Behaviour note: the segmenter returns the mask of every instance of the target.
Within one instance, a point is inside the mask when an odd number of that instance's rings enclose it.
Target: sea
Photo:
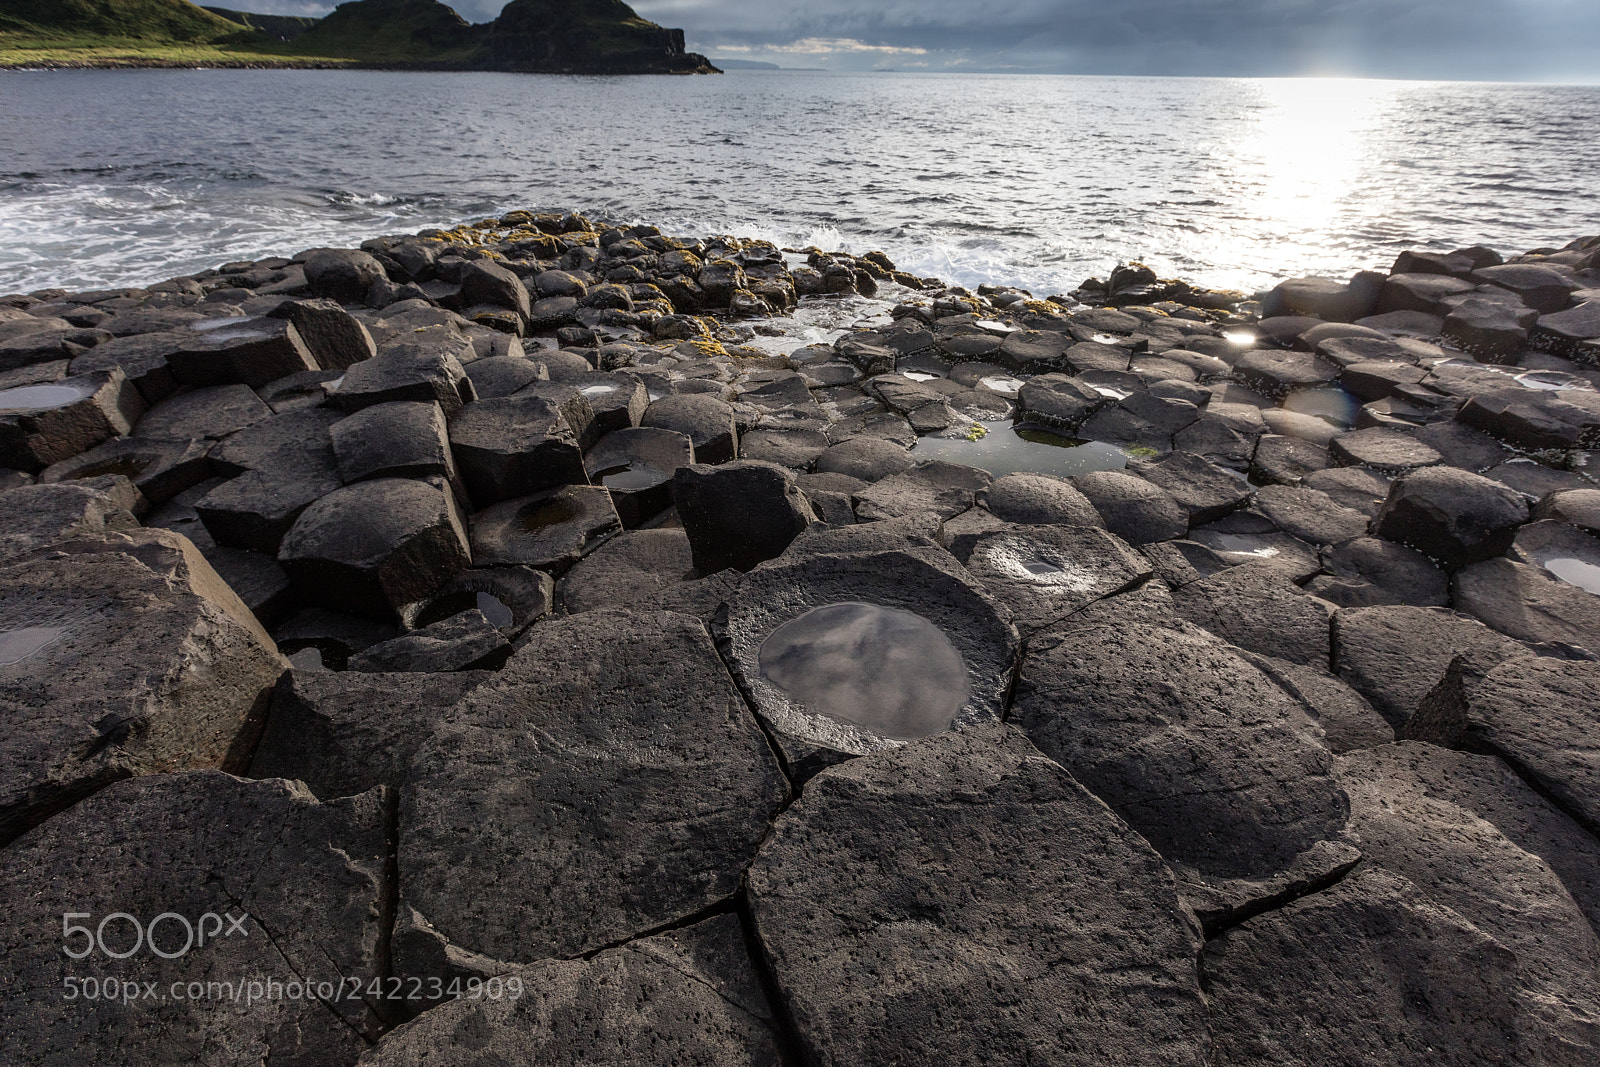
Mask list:
[[[140,285],[226,263],[457,223],[520,208],[578,210],[606,223],[650,222],[673,234],[759,236],[792,247],[886,252],[902,269],[972,287],[987,281],[1055,294],[1134,259],[1197,284],[1254,291],[1287,276],[1385,268],[1402,248],[1445,250],[1479,243],[1514,253],[1600,233],[1600,87],[1358,80],[1149,78],[739,70],[722,76],[602,78],[503,74],[344,71],[0,71],[0,293]]]

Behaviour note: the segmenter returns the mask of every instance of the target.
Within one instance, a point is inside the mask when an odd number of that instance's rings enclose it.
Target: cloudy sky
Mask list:
[[[716,57],[774,62],[787,67],[937,71],[968,70],[1101,74],[1250,75],[1349,75],[1476,80],[1600,81],[1600,2],[1591,0],[980,0],[634,0],[639,13],[664,25],[685,28],[690,49]],[[255,0],[255,10],[318,14],[332,6],[312,0]],[[497,14],[504,0],[457,0],[452,5],[472,22],[488,21]]]

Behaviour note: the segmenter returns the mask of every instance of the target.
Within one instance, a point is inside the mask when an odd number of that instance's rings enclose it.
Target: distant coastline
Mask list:
[[[721,73],[705,56],[687,51],[682,30],[665,28],[640,17],[621,0],[512,0],[491,23],[473,25],[439,0],[351,0],[321,19],[301,19],[201,7],[184,0],[112,0],[108,5],[79,0],[0,0],[0,69],[331,69],[516,72],[601,75]]]

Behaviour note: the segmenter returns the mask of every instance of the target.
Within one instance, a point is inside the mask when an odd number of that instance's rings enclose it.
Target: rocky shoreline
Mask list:
[[[515,212],[497,220],[223,267],[141,288],[0,296],[0,700],[2,707],[0,1042],[7,1062],[839,1064],[1594,1064],[1600,1050],[1600,237],[1505,258],[1487,248],[1403,253],[1390,271],[1286,282],[1255,296],[1193,288],[1132,263],[1062,296],[985,286],[976,293],[900,272],[889,259],[601,226],[578,214]]]

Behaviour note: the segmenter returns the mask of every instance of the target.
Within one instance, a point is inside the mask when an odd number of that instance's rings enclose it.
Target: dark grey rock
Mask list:
[[[1486,669],[1482,664],[1472,670],[1482,681],[1429,695],[1430,704],[1442,697],[1421,721],[1406,726],[1401,735],[1494,753],[1593,834],[1600,833],[1600,765],[1591,742],[1596,726],[1597,712],[1593,695],[1600,671],[1596,662],[1518,655]],[[1463,666],[1452,664],[1453,676]]]
[[[7,627],[0,639],[0,703],[8,726],[0,743],[0,841],[8,841],[32,825],[120,778],[201,767],[237,768],[260,731],[270,688],[286,665],[261,626],[189,541],[166,530],[108,531],[55,542],[53,553],[11,563],[0,571],[0,615]]]
[[[1395,395],[1398,386],[1418,384],[1427,376],[1427,371],[1408,362],[1383,361],[1379,362],[1366,362],[1344,365],[1338,381],[1344,390],[1364,402],[1381,400]]]
[[[549,373],[546,364],[523,355],[511,355],[484,358],[465,365],[466,374],[472,383],[475,395],[480,401],[510,396],[532,382],[548,379]]]
[[[732,407],[713,396],[690,394],[672,394],[651,402],[640,422],[641,426],[673,430],[687,435],[693,442],[696,460],[701,463],[716,464],[730,461],[738,455],[738,434]]]
[[[1487,471],[1484,476],[1510,488],[1527,499],[1530,504],[1553,492],[1589,487],[1594,482],[1572,471],[1558,470],[1525,456],[1517,456]]]
[[[644,525],[671,505],[673,500],[673,475],[678,469],[695,463],[694,445],[687,435],[671,430],[648,427],[632,427],[608,432],[583,457],[589,480],[608,489],[619,516],[625,527],[632,529]]]
[[[226,547],[276,555],[284,539],[307,507],[340,488],[337,472],[322,470],[306,471],[249,471],[212,489],[193,506],[215,544]]]
[[[1567,308],[1572,291],[1580,287],[1569,274],[1546,265],[1530,263],[1511,263],[1480,268],[1472,273],[1473,280],[1500,287],[1516,294],[1525,305],[1541,313],[1552,313]]]
[[[1326,448],[1322,445],[1295,437],[1268,433],[1260,438],[1251,462],[1250,473],[1257,481],[1268,484],[1301,485],[1307,477],[1332,465],[1332,460]]]
[[[1211,547],[1194,541],[1178,539],[1144,546],[1138,550],[1151,562],[1156,574],[1171,588],[1178,588],[1237,565],[1237,561],[1226,557]]]
[[[1016,420],[1020,424],[1035,423],[1053,428],[1074,430],[1092,414],[1109,403],[1109,398],[1078,379],[1063,374],[1043,374],[1029,380],[1019,389]]]
[[[1124,613],[1121,596],[1102,602],[1033,638],[1022,666],[1011,717],[1047,755],[1058,761],[1141,832],[1169,861],[1211,877],[1236,878],[1268,874],[1288,866],[1300,854],[1341,832],[1346,814],[1346,798],[1331,777],[1329,757],[1302,705],[1216,638],[1155,611]]]
[[[86,450],[110,438],[129,433],[145,409],[145,401],[119,368],[38,384],[0,390],[0,466],[34,473]]]
[[[1553,391],[1501,386],[1472,395],[1456,415],[1460,421],[1517,447],[1528,449],[1567,449],[1593,446],[1600,437],[1600,393],[1571,390]]]
[[[1370,517],[1377,514],[1386,499],[1392,479],[1380,473],[1360,468],[1335,468],[1315,471],[1305,475],[1300,484],[1328,494],[1337,504],[1362,512]]]
[[[750,960],[737,917],[723,915],[685,929],[638,940],[588,959],[543,961],[530,967],[495,969],[502,977],[495,990],[514,977],[522,996],[450,1000],[390,1035],[360,1061],[370,1067],[434,1064],[469,1047],[471,1055],[509,1062],[532,1057],[538,1062],[579,1065],[624,1062],[645,1067],[696,1064],[718,1067],[777,1067],[784,1062],[758,975]],[[432,978],[439,970],[421,967],[410,973]]]
[[[463,949],[517,962],[591,951],[692,916],[735,893],[774,813],[789,797],[776,759],[732,684],[700,622],[687,616],[606,611],[547,622],[535,628],[495,680],[472,691],[417,755],[401,802],[400,896],[424,914],[444,938]]]
[[[461,360],[470,358],[473,350],[470,342],[451,327],[432,327],[406,336],[404,341],[385,346],[378,356],[349,367],[340,383],[329,396],[334,405],[349,413],[375,404],[396,401],[435,402],[449,418],[475,396]]]
[[[352,796],[381,785],[397,786],[404,782],[412,755],[461,698],[494,675],[481,670],[421,676],[409,673],[342,673],[326,670],[297,670],[284,673],[273,694],[271,715],[249,768],[249,777],[299,780],[321,799]]]
[[[1246,481],[1203,457],[1186,451],[1174,451],[1155,459],[1133,461],[1128,470],[1166,492],[1187,512],[1189,527],[1209,524],[1247,506],[1251,497],[1251,487]]]
[[[1517,493],[1487,478],[1452,468],[1431,468],[1413,472],[1392,485],[1384,505],[1373,520],[1372,531],[1379,537],[1415,548],[1453,570],[1503,554],[1512,544],[1518,527],[1528,519],[1528,505]]]
[[[1072,479],[1072,483],[1088,500],[1101,517],[1104,527],[1131,544],[1141,545],[1183,536],[1189,529],[1188,511],[1163,489],[1135,475],[1119,471],[1095,471]]]
[[[978,494],[978,502],[1000,521],[1024,525],[1062,525],[1092,527],[1103,527],[1105,523],[1088,498],[1067,479],[1041,474],[1015,473],[1002,476]]]
[[[1004,607],[1024,638],[1097,600],[1126,591],[1153,574],[1149,562],[1114,535],[1098,528],[1069,526],[1013,526],[978,537],[961,561],[979,582]]]
[[[1314,578],[1306,587],[1308,592],[1343,607],[1351,608],[1390,605],[1407,605],[1419,607],[1444,606],[1449,603],[1448,577],[1426,557],[1413,549],[1375,538],[1357,537],[1331,546],[1323,552],[1323,567],[1329,573]]]
[[[273,412],[248,385],[235,384],[195,389],[173,396],[150,408],[135,425],[133,432],[144,438],[174,441],[186,441],[198,438],[223,438],[239,430],[271,419]]]
[[[115,337],[85,351],[69,353],[71,358],[69,374],[78,375],[121,369],[148,405],[155,405],[171,395],[180,388],[168,362],[169,356],[183,347],[190,334],[166,331]],[[0,343],[0,367],[6,363],[4,343]]]
[[[1465,655],[1484,669],[1522,650],[1520,645],[1467,616],[1446,609],[1399,606],[1339,610],[1333,618],[1334,672],[1369,700],[1392,725],[1399,726],[1411,717],[1421,700],[1441,681],[1455,656]]]
[[[1536,520],[1557,520],[1586,529],[1591,533],[1600,534],[1600,489],[1574,489],[1557,491],[1543,498],[1533,509],[1532,518]]]
[[[269,314],[276,318],[288,318],[318,366],[326,370],[341,370],[377,355],[377,347],[366,326],[334,301],[326,299],[288,300]]]
[[[521,279],[508,269],[490,260],[477,260],[468,263],[462,268],[460,280],[462,302],[467,305],[489,304],[515,311],[524,323],[531,317],[531,306],[529,294]]]
[[[295,669],[343,671],[352,655],[373,644],[388,640],[397,635],[398,629],[394,623],[335,612],[314,606],[298,611],[273,631],[271,636]]]
[[[1234,365],[1234,375],[1238,381],[1270,397],[1281,398],[1293,389],[1324,384],[1336,380],[1341,372],[1337,365],[1307,352],[1263,348],[1250,350]]]
[[[381,478],[336,490],[305,509],[283,540],[278,558],[302,598],[308,603],[343,612],[389,619],[399,607],[435,592],[471,562],[466,531],[452,492],[443,484],[409,479]]]
[[[1173,599],[1181,616],[1240,648],[1300,664],[1322,667],[1329,666],[1331,606],[1305,594],[1274,561],[1244,564],[1176,590]]]
[[[743,458],[767,461],[801,472],[809,470],[820,455],[829,448],[829,440],[821,431],[807,429],[766,429],[747,432],[741,440],[741,454]]]
[[[1279,529],[1309,544],[1330,545],[1361,537],[1367,530],[1368,518],[1364,513],[1341,505],[1320,490],[1269,484],[1256,492],[1256,507],[1276,524]]]
[[[696,568],[704,575],[730,568],[747,571],[762,562],[780,555],[806,526],[817,520],[806,498],[796,485],[794,473],[773,463],[741,459],[718,466],[695,464],[678,468],[673,480],[673,495],[678,515],[689,538]]]
[[[562,606],[569,615],[595,610],[630,608],[645,597],[690,579],[695,569],[688,537],[682,529],[629,530],[618,535],[577,563],[561,580],[558,591]]]
[[[1396,730],[1358,692],[1323,668],[1292,663],[1286,660],[1245,652],[1242,656],[1274,681],[1301,704],[1323,732],[1322,742],[1331,752],[1340,753],[1371,748],[1393,742]]]
[[[304,262],[305,275],[313,296],[329,298],[341,304],[362,304],[374,282],[387,280],[383,268],[377,259],[368,253],[354,250],[321,250]]]
[[[352,672],[370,672],[434,673],[499,668],[510,655],[511,647],[504,634],[476,608],[471,608],[439,621],[423,626],[394,639],[370,646],[349,660],[347,669]]]
[[[915,549],[881,553],[784,557],[751,570],[732,594],[718,638],[730,667],[781,750],[792,776],[802,779],[849,756],[892,748],[902,740],[1000,718],[1017,646],[1017,635],[994,600],[943,550]]]
[[[993,480],[988,473],[976,468],[934,460],[919,462],[904,472],[882,479],[854,495],[855,512],[859,521],[901,517],[920,512],[935,512],[945,518],[951,517],[973,506],[976,493],[989,487]]]
[[[342,417],[338,411],[323,409],[302,409],[279,414],[232,434],[213,448],[208,457],[218,473],[228,477],[256,469],[283,478],[299,475],[330,474],[337,478],[337,464],[329,431]]]
[[[1078,435],[1091,440],[1135,445],[1165,452],[1173,447],[1173,437],[1200,418],[1200,409],[1188,401],[1165,399],[1146,393],[1137,393],[1095,413],[1079,428]]]
[[[449,436],[456,463],[471,499],[479,509],[555,487],[587,483],[588,479],[576,433],[556,404],[546,397],[522,395],[475,402],[450,419]]]
[[[573,382],[591,408],[591,421],[586,437],[598,441],[600,437],[610,432],[637,427],[647,409],[649,401],[648,391],[643,383],[635,378],[625,375],[590,374]]]
[[[554,609],[554,581],[548,573],[523,566],[468,568],[428,599],[404,606],[400,611],[402,623],[412,629],[430,625],[470,609],[477,609],[508,638],[513,638]]]
[[[1485,1062],[1546,1062],[1536,1049],[1541,1040],[1523,1018],[1514,983],[1514,954],[1465,918],[1440,905],[1408,881],[1374,865],[1335,886],[1248,921],[1207,944],[1201,960],[1216,1038],[1214,1062],[1240,1065],[1321,1064],[1391,1064],[1400,1067],[1474,1067]]]
[[[159,504],[210,478],[213,472],[208,457],[213,442],[207,440],[172,441],[132,437],[113,439],[46,468],[39,473],[39,483],[47,483],[115,476],[125,477],[149,504]]]
[[[245,317],[233,319],[200,320],[177,332],[180,339],[176,349],[165,357],[174,380],[181,384],[208,386],[239,383],[255,388],[292,374],[321,369],[292,322],[280,319]]]
[[[1178,906],[1170,875],[1146,843],[1056,765],[1040,757],[1016,731],[995,724],[958,731],[834,767],[811,782],[803,798],[781,817],[749,876],[755,927],[808,1061],[820,1064],[910,1063],[1197,1064],[1207,1063],[1206,1017],[1195,970],[1199,933]]]
[[[56,484],[52,485],[22,485],[0,491],[0,562],[9,562],[47,549],[55,542],[83,536],[93,537],[112,531],[138,528],[139,521],[124,504],[105,492],[84,485]]]
[[[94,931],[108,914],[121,913],[155,929],[141,950],[116,960],[94,953],[90,977],[99,979],[99,999],[62,997],[63,943],[13,923],[0,938],[0,958],[7,971],[3,1036],[13,1063],[101,1062],[156,1063],[185,1059],[228,1065],[259,1064],[269,1058],[298,1063],[349,1064],[382,1030],[383,1003],[368,1003],[360,992],[382,973],[386,883],[385,796],[379,792],[322,804],[296,782],[246,782],[212,770],[121,781],[13,844],[0,877],[0,899],[9,910],[77,914]],[[106,947],[124,953],[135,940],[128,920],[118,918],[102,927]],[[185,952],[185,923],[158,915],[181,915],[208,937]],[[301,984],[301,995],[266,997],[266,981]],[[138,990],[127,999],[102,995],[110,982],[128,982]],[[220,983],[211,997],[184,995],[192,983]],[[306,981],[330,993],[303,995]],[[335,1003],[332,988],[343,985],[348,994]],[[238,1010],[220,1008],[236,994]],[[79,952],[82,934],[65,942]]]
[[[1401,475],[1414,469],[1439,464],[1442,458],[1437,451],[1408,435],[1380,426],[1338,434],[1329,445],[1329,452],[1335,463],[1342,466],[1365,466],[1393,475]]]
[[[1509,983],[1526,1013],[1525,1031],[1542,1042],[1549,1062],[1579,1062],[1600,1053],[1600,1030],[1594,1022],[1597,1007],[1596,977],[1600,975],[1600,938],[1557,875],[1539,856],[1531,854],[1471,808],[1471,778],[1451,788],[1446,768],[1473,774],[1458,755],[1413,742],[1347,756],[1337,762],[1337,772],[1351,799],[1351,827],[1360,837],[1366,860],[1407,878],[1437,904],[1452,909],[1513,954]],[[1523,785],[1523,807],[1530,808],[1540,799]],[[1456,796],[1440,796],[1440,784]],[[1554,822],[1562,817],[1545,807]]]
[[[785,552],[786,556],[892,551],[910,548],[919,549],[943,549],[943,525],[935,513],[920,513],[896,519],[881,520],[868,523],[833,526],[823,523],[812,524],[798,536]]]
[[[846,439],[831,446],[816,458],[816,472],[841,474],[870,483],[902,473],[911,468],[916,461],[908,450],[897,443],[878,437],[864,435]]]
[[[1494,629],[1526,643],[1557,642],[1581,646],[1600,655],[1600,596],[1547,575],[1543,570],[1507,559],[1493,559],[1459,570],[1451,579],[1451,606],[1477,617]]]
[[[444,416],[436,404],[402,401],[375,405],[361,410],[333,424],[329,431],[341,479],[346,484],[382,477],[423,478],[434,475],[454,482],[456,473]]]
[[[471,516],[472,556],[479,566],[527,565],[562,574],[580,559],[592,545],[620,531],[622,525],[607,489],[587,486],[571,486],[497,504]]]
[[[1528,332],[1539,316],[1534,311],[1495,300],[1470,297],[1453,306],[1445,317],[1442,337],[1485,362],[1510,363],[1528,340]]]

